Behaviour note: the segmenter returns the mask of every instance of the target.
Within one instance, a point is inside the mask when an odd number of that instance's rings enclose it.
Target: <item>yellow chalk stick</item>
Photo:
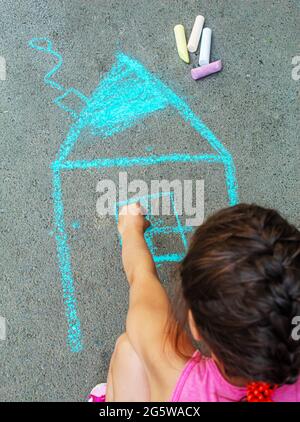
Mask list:
[[[174,27],[174,31],[176,42],[178,54],[179,56],[184,62],[189,63],[189,54],[187,49],[187,45],[184,27],[180,24],[179,24]]]

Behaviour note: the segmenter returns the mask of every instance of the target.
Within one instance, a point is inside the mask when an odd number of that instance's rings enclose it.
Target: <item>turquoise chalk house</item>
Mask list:
[[[107,169],[114,169],[125,170],[130,167],[144,167],[172,163],[205,163],[212,164],[217,163],[223,165],[227,195],[229,205],[235,205],[238,201],[237,186],[234,163],[231,155],[205,124],[194,114],[185,101],[180,98],[167,86],[151,73],[144,68],[141,63],[122,53],[117,54],[115,64],[102,80],[89,98],[74,88],[66,88],[52,78],[64,61],[59,53],[53,50],[51,41],[45,38],[36,38],[29,41],[29,46],[37,51],[52,56],[55,61],[55,66],[45,76],[43,82],[59,92],[53,103],[71,114],[73,122],[51,165],[53,181],[53,195],[55,230],[58,260],[60,269],[62,290],[68,327],[68,344],[72,352],[80,352],[83,347],[83,337],[80,326],[70,254],[70,247],[64,219],[64,206],[61,181],[63,172],[75,170],[99,169],[103,172]],[[179,114],[181,118],[195,130],[201,138],[209,144],[213,152],[208,154],[187,154],[171,153],[159,155],[149,153],[145,156],[124,156],[108,157],[102,156],[87,160],[70,160],[70,155],[80,137],[87,129],[91,135],[103,139],[107,139],[115,134],[125,131],[150,115],[160,112],[168,108],[172,108]],[[179,233],[185,246],[185,235],[191,228],[182,226],[177,219],[177,227],[161,227],[162,233]],[[76,112],[66,105],[68,96],[76,96],[82,104],[81,110]],[[164,262],[180,260],[181,254],[154,255],[155,262]],[[151,247],[151,229],[146,240]],[[161,229],[153,227],[156,232]]]

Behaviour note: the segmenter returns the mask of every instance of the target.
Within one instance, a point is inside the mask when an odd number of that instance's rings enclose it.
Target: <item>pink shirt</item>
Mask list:
[[[246,396],[246,388],[242,387],[238,387],[231,384],[223,377],[213,359],[202,356],[199,351],[196,351],[191,359],[187,363],[178,381],[172,396],[171,402],[238,402]],[[272,401],[277,402],[300,402],[300,378],[295,384],[282,386],[273,392]]]

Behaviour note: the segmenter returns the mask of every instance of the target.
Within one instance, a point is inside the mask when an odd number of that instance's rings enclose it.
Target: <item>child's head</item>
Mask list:
[[[183,297],[192,314],[197,330],[219,362],[221,362],[227,375],[231,377],[242,377],[248,380],[263,381],[275,384],[295,383],[300,372],[300,341],[292,340],[291,333],[293,328],[292,321],[294,316],[300,315],[300,232],[280,216],[276,211],[252,205],[241,204],[221,211],[209,218],[194,234],[190,248],[180,267]]]

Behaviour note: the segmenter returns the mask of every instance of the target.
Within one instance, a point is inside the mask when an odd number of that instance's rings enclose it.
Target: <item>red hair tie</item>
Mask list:
[[[250,382],[247,386],[247,390],[246,401],[249,402],[272,402],[272,401],[271,397],[274,391],[277,387],[277,385],[272,385],[268,383],[264,382]]]

